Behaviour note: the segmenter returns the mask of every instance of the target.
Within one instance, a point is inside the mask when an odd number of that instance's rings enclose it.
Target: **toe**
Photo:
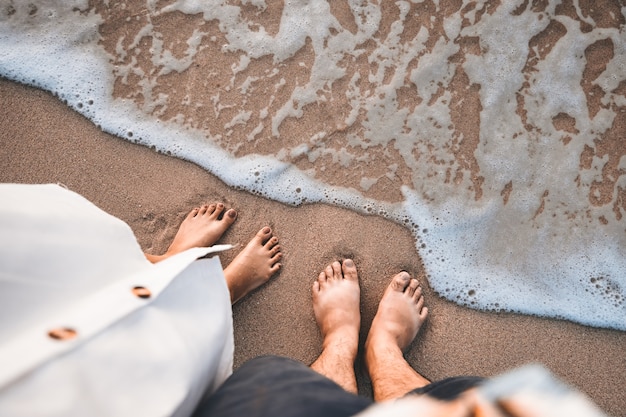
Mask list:
[[[197,215],[204,215],[207,211],[211,210],[212,204],[211,206],[203,205],[198,211]]]
[[[270,260],[271,264],[275,264],[277,262],[282,259],[282,253],[279,252],[271,256]]]
[[[327,281],[334,278],[334,274],[332,264],[326,267],[324,271],[325,275],[325,281]]]
[[[187,216],[187,218],[191,218],[195,217],[198,213],[200,209],[201,208],[195,208],[190,211],[190,212]]]
[[[405,295],[406,294],[411,297],[413,297],[417,288],[418,288],[419,284],[417,280],[415,279],[411,279],[408,286],[405,291]]]
[[[275,263],[270,269],[270,277],[276,273],[282,268],[282,264],[280,263]]]
[[[265,245],[266,249],[270,250],[277,245],[278,241],[278,238],[274,236],[272,237],[266,241]]]
[[[280,245],[274,245],[270,250],[270,256],[273,256],[282,251]]]
[[[271,228],[266,226],[257,232],[255,239],[257,239],[262,246],[271,236]]]
[[[314,297],[320,290],[320,284],[318,280],[315,280],[312,285],[312,289]]]
[[[424,299],[425,298],[422,297],[418,298],[416,304],[418,311],[421,311],[424,307]]]
[[[337,280],[341,280],[343,277],[341,263],[340,263],[337,261],[336,261],[332,263],[332,274],[333,278]]]
[[[351,259],[345,259],[342,264],[343,273],[343,277],[348,280],[354,281],[358,281],[358,276],[356,267],[354,263]]]
[[[224,209],[224,205],[221,203],[217,203],[219,204],[212,204],[209,206],[209,210],[207,210],[207,214],[210,214],[212,219],[217,219],[222,213]]]
[[[236,211],[233,209],[229,209],[226,213],[223,220],[227,223],[230,224],[232,224],[237,218],[237,211]]]
[[[318,276],[317,282],[318,282],[320,286],[324,284],[326,282],[327,278],[326,278],[327,276],[325,271],[322,271]]]
[[[411,277],[406,271],[402,271],[393,277],[390,286],[392,290],[399,292],[403,292],[409,284]]]
[[[417,302],[422,298],[422,289],[418,282],[418,285],[414,292],[413,297],[414,301]]]
[[[428,314],[428,309],[427,307],[423,307],[420,312],[420,319],[423,321],[427,318]]]

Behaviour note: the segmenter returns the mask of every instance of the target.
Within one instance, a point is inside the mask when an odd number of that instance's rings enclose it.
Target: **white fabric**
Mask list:
[[[451,406],[449,402],[441,402],[427,395],[411,395],[395,400],[377,403],[354,417],[388,417],[441,416],[454,417],[481,416],[504,417],[503,409],[499,405],[506,403],[516,416],[551,417],[556,416],[579,417],[608,417],[605,413],[583,394],[563,383],[541,365],[530,364],[490,379],[476,389],[474,400],[458,398],[456,407]],[[466,404],[459,407],[457,403]]]
[[[32,185],[0,184],[0,416],[189,416],[205,392],[213,392],[232,372],[233,342],[232,315],[229,294],[218,257],[194,261],[204,255],[226,249],[231,246],[192,249],[153,265],[146,260],[130,228],[122,221],[105,213],[79,195],[56,185]],[[70,340],[54,340],[47,333],[55,327],[67,327],[77,331],[77,336]],[[138,298],[131,290],[137,286],[146,287],[152,295],[149,299]]]

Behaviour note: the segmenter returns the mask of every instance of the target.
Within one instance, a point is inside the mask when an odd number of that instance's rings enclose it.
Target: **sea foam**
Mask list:
[[[324,202],[390,218],[412,229],[432,287],[441,295],[460,304],[487,310],[512,311],[571,320],[582,324],[626,330],[626,223],[624,203],[626,185],[624,145],[609,153],[599,152],[596,144],[610,136],[618,118],[624,118],[626,99],[618,88],[626,79],[626,25],[598,25],[576,5],[575,16],[557,11],[558,2],[550,2],[540,11],[519,0],[493,7],[487,2],[465,2],[459,11],[445,14],[437,1],[397,1],[397,15],[389,22],[382,7],[373,2],[348,1],[353,22],[339,21],[327,1],[285,1],[278,28],[272,33],[261,17],[268,6],[264,1],[243,1],[241,8],[218,1],[176,1],[162,8],[148,0],[140,16],[129,11],[137,2],[104,3],[101,10],[90,10],[87,1],[0,1],[0,75],[47,90],[111,134],[199,164],[232,186],[289,204]],[[284,145],[280,138],[288,121],[307,117],[313,107],[331,106],[345,102],[327,124],[312,127],[295,145]],[[159,30],[156,19],[177,14],[200,16],[204,22],[219,22],[213,32],[200,25],[180,37],[177,51]],[[612,54],[594,79],[585,79],[588,49],[600,42],[611,42]],[[131,29],[106,50],[100,31],[114,7]],[[204,79],[180,98],[163,86],[165,77],[183,76],[197,70]],[[210,47],[231,63],[227,73],[201,61]],[[354,182],[324,176],[333,167],[360,174]],[[390,202],[375,197],[378,189],[392,185],[398,198]],[[539,38],[549,31],[560,34],[547,53]],[[626,7],[610,12],[617,23],[626,16]],[[256,61],[271,56],[272,64],[256,69]],[[220,88],[212,88],[208,80],[225,78]],[[302,80],[292,81],[296,71],[304,71]],[[262,156],[253,150],[271,146]],[[127,90],[126,95],[116,92],[120,84]],[[458,95],[459,82],[468,94]],[[200,122],[212,113],[210,125]]]

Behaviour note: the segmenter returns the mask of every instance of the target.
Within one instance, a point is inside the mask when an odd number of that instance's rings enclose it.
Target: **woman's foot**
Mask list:
[[[237,218],[237,213],[233,208],[225,211],[225,207],[221,202],[209,205],[205,205],[199,208],[195,208],[189,213],[180,226],[170,246],[165,254],[161,255],[152,255],[146,254],[147,259],[153,262],[157,262],[167,258],[188,249],[198,247],[209,247],[216,243],[226,230],[234,223]]]
[[[372,382],[375,400],[382,401],[400,397],[412,390],[426,385],[430,382],[418,373],[404,360],[403,353],[415,338],[429,311],[424,305],[424,300],[419,282],[411,277],[407,272],[401,272],[393,277],[382,298],[371,326],[365,346],[365,360]]]
[[[360,290],[356,266],[352,260],[346,259],[343,263],[335,262],[325,268],[313,284],[312,293],[314,311],[317,323],[323,338],[323,351],[315,362],[311,365],[312,369],[329,378],[341,386],[347,391],[357,393],[357,388],[354,367],[354,363],[357,353],[360,322]]]
[[[225,269],[224,273],[228,287],[230,291],[232,304],[234,304],[250,292],[268,281],[282,266],[280,262],[282,255],[281,249],[278,243],[278,238],[274,236],[269,227],[263,227],[255,236]]]

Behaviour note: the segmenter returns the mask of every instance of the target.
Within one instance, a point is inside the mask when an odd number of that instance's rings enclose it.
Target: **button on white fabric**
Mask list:
[[[77,332],[73,329],[66,327],[60,327],[52,329],[48,332],[48,336],[53,339],[57,340],[61,340],[61,341],[74,339],[77,335]]]
[[[146,299],[151,297],[151,293],[150,290],[144,287],[140,286],[137,286],[133,287],[132,292],[137,297]]]

